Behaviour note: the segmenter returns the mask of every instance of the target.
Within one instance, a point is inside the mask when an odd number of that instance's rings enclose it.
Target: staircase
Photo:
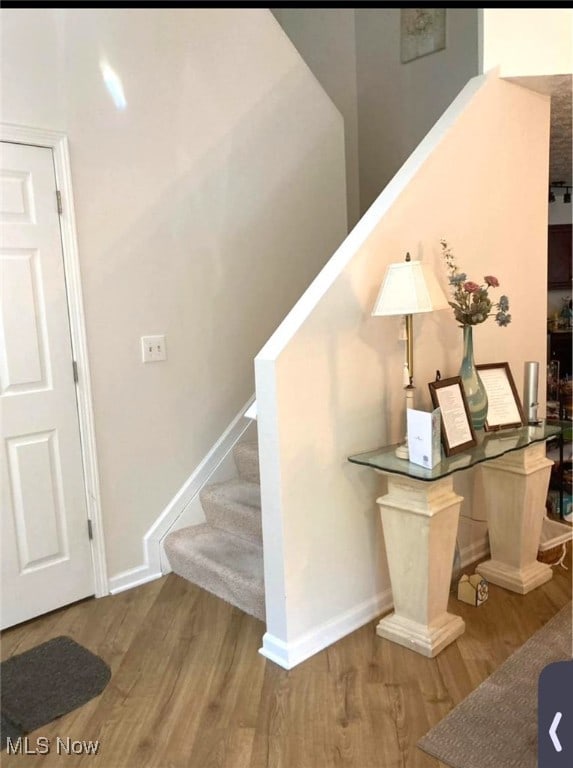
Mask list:
[[[180,529],[167,535],[164,541],[165,552],[172,569],[175,573],[261,620],[265,621],[265,604],[258,446],[256,442],[240,442],[233,448],[233,455],[239,477],[225,482],[208,485],[200,492],[200,499],[206,518],[205,523]]]

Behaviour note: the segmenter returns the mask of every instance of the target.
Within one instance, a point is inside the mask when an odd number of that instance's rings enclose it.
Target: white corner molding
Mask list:
[[[57,189],[61,193],[62,211],[60,217],[60,225],[73,357],[77,364],[78,378],[76,390],[88,516],[92,523],[93,537],[91,543],[92,549],[95,595],[100,598],[108,593],[108,582],[95,433],[89,364],[88,357],[78,248],[68,143],[66,135],[57,131],[3,123],[0,127],[0,138],[4,141],[50,148],[53,153]]]
[[[161,571],[157,572],[152,571],[147,563],[123,572],[109,579],[109,593],[112,595],[118,594],[122,592],[155,580],[159,578],[163,575]]]
[[[162,540],[176,525],[179,519],[190,506],[198,503],[198,495],[246,431],[251,427],[252,421],[244,417],[254,402],[254,394],[231,422],[203,459],[162,512],[143,538],[143,564],[116,575],[109,580],[111,594],[115,594],[156,579],[171,571],[168,562],[162,555]]]
[[[390,610],[393,606],[392,593],[390,587],[382,592],[321,625],[292,642],[285,642],[267,631],[263,637],[263,644],[259,651],[261,655],[287,670],[291,669],[322,650]]]

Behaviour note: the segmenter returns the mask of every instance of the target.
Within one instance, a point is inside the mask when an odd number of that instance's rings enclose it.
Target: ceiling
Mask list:
[[[528,77],[513,77],[507,79],[542,93],[550,94],[551,98],[550,155],[550,171],[549,176],[550,182],[563,182],[570,187],[573,183],[572,160],[572,99],[573,75],[559,75]]]

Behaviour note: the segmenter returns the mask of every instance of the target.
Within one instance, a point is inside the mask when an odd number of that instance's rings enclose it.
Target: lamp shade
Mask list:
[[[372,312],[372,316],[386,316],[424,313],[449,307],[448,301],[441,288],[435,275],[430,266],[416,260],[407,260],[399,263],[393,263],[388,266],[384,279]]]

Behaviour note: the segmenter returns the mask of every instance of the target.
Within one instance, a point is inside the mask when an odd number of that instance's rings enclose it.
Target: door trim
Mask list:
[[[14,143],[45,147],[52,149],[54,161],[56,184],[62,198],[62,211],[60,217],[60,225],[73,357],[77,363],[78,375],[76,389],[86,501],[88,517],[92,524],[93,537],[91,541],[95,596],[100,597],[109,594],[97,455],[84,311],[81,286],[81,280],[69,155],[67,136],[61,132],[24,126],[0,123],[0,140]]]

